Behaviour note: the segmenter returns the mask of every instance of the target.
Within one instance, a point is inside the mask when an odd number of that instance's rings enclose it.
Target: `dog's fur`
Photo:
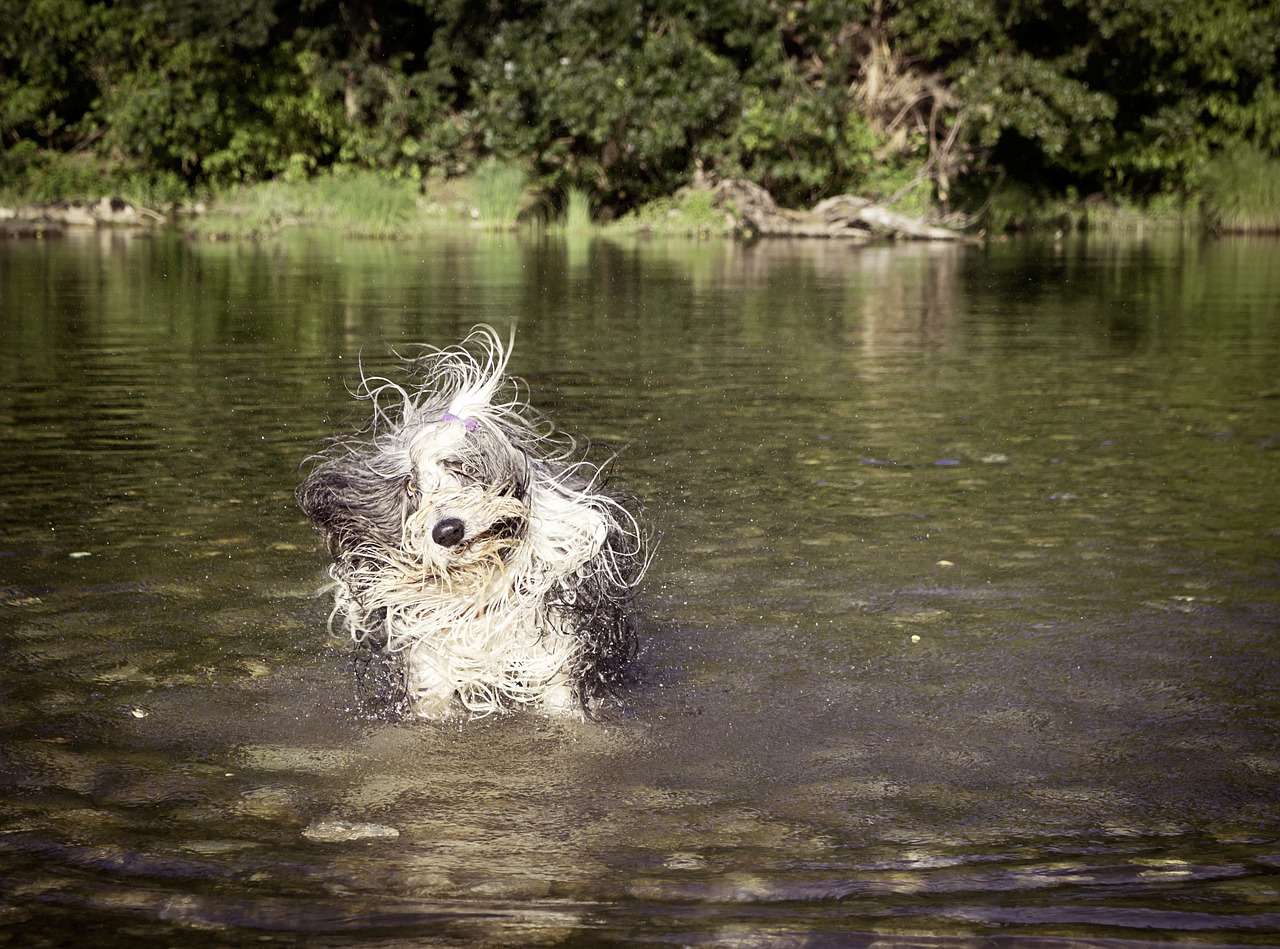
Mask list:
[[[309,465],[296,496],[304,512],[318,525],[333,558],[334,611],[355,640],[394,660],[412,713],[430,719],[465,713],[474,717],[529,704],[568,715],[585,713],[620,680],[637,644],[629,610],[631,595],[648,565],[648,543],[630,498],[605,489],[599,466],[528,406],[520,383],[505,373],[510,351],[490,327],[479,327],[458,347],[428,350],[408,364],[407,386],[382,378],[363,378],[355,394],[372,404],[372,421],[356,435],[336,437]]]

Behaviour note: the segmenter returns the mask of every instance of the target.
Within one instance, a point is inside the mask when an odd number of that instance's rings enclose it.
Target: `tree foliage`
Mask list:
[[[587,190],[596,204],[619,209],[674,191],[698,173],[749,176],[792,205],[858,189],[882,197],[916,178],[945,203],[957,185],[979,186],[1002,176],[1049,193],[1182,194],[1202,187],[1216,156],[1245,148],[1269,161],[1280,155],[1280,11],[1273,0],[509,0],[386,0],[377,4],[298,0],[0,0],[0,183],[29,187],[79,160],[91,174],[126,175],[183,188],[305,176],[326,168],[369,169],[410,179],[460,173],[491,157],[522,163],[545,188]]]

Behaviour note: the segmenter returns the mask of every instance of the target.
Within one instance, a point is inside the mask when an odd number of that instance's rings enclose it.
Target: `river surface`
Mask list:
[[[1171,237],[869,248],[823,243],[622,242],[449,233],[421,243],[355,242],[304,234],[276,243],[207,244],[105,233],[0,245],[0,940],[29,946],[248,945],[1128,946],[1280,945],[1280,244]],[[565,722],[528,712],[467,723],[410,723],[379,713],[344,643],[328,634],[321,543],[292,502],[297,466],[322,438],[353,425],[350,386],[415,343],[452,344],[480,321],[518,333],[511,367],[563,428],[620,449],[616,481],[642,495],[659,546],[640,598],[643,639],[638,681],[598,723]]]

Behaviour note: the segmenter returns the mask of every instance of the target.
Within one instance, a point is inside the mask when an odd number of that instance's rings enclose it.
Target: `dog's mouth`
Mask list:
[[[517,517],[506,517],[496,521],[484,532],[478,536],[476,540],[503,541],[519,541],[524,538],[526,527],[525,519]]]

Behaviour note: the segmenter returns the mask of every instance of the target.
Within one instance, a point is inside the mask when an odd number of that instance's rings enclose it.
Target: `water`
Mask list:
[[[827,244],[613,243],[452,235],[413,245],[310,238],[257,246],[104,236],[0,244],[0,643],[8,672],[0,686],[0,934],[25,945],[600,945],[834,946],[898,940],[913,945],[1280,945],[1280,244],[1172,239],[859,249]],[[527,714],[463,725],[404,724],[365,705],[345,645],[327,637],[318,540],[291,502],[296,466],[319,438],[352,424],[347,385],[414,342],[451,343],[481,320],[505,329],[519,320],[514,369],[565,428],[620,447],[619,478],[644,496],[660,545],[644,591],[641,681],[601,724],[565,723]],[[390,836],[323,840],[332,821],[362,823]]]

